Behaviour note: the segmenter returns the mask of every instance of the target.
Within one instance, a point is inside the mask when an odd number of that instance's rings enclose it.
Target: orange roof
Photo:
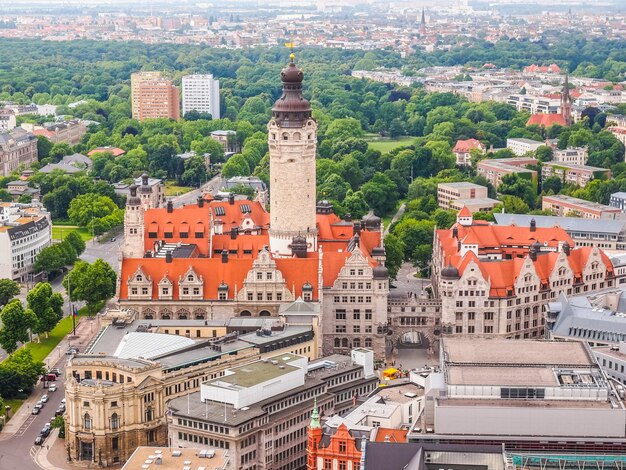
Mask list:
[[[233,254],[232,252],[236,251],[238,257],[249,258],[256,259],[257,255],[265,246],[269,246],[269,237],[267,234],[255,235],[239,235],[234,239],[231,238],[230,234],[225,234],[221,235],[214,235],[212,239],[212,246],[213,256],[220,256],[221,251],[225,249]]]
[[[102,147],[97,147],[93,149],[86,155],[90,156],[94,155],[93,154],[101,152],[102,153],[110,153],[114,156],[117,157],[122,155],[127,152],[122,149],[116,147],[104,146]]]
[[[269,225],[269,214],[260,202],[245,199],[241,200],[235,200],[232,205],[227,201],[221,201],[213,200],[209,202],[214,220],[223,223],[223,232],[228,232],[233,228],[237,228],[243,225],[244,219],[249,218],[254,227],[262,227],[267,229]]]
[[[467,207],[468,206],[463,206],[463,208],[459,211],[458,216],[459,217],[472,217],[472,213],[471,212]]]
[[[547,128],[553,125],[557,124],[562,126],[566,126],[565,118],[560,114],[543,114],[539,113],[537,114],[533,114],[529,119],[526,124],[526,126],[535,125],[542,126]]]
[[[54,137],[55,134],[46,129],[35,129],[34,131],[33,129],[33,134],[37,136],[43,136],[47,138],[51,138]]]
[[[195,204],[178,208],[169,213],[166,208],[157,208],[149,209],[144,212],[144,251],[154,250],[154,242],[163,240],[167,243],[196,243],[201,256],[209,256],[209,235],[210,231],[209,222],[210,207],[206,203],[202,208]],[[202,233],[202,237],[196,237],[197,233]],[[166,238],[165,232],[172,235]]]
[[[458,140],[453,148],[453,152],[469,152],[470,150],[479,148],[482,149],[484,148],[480,141],[473,139],[462,140]]]
[[[407,439],[408,430],[404,429],[397,429],[378,427],[376,435],[375,442],[383,442],[406,443]]]

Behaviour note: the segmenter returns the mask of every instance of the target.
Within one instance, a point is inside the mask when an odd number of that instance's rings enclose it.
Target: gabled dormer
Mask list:
[[[134,300],[146,300],[152,298],[152,280],[150,276],[145,273],[140,265],[135,272],[127,279],[128,289],[128,298]]]
[[[179,295],[179,299],[190,300],[201,300],[203,297],[203,277],[197,274],[195,270],[190,266],[186,273],[179,277],[178,283]]]
[[[159,300],[173,300],[173,282],[168,278],[167,273],[159,282],[158,286]]]

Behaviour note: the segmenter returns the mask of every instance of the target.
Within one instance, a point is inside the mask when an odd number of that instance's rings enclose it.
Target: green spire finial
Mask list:
[[[319,415],[317,407],[317,402],[315,397],[314,403],[314,407],[311,415],[311,419],[310,428],[319,428],[321,427],[320,422]]]

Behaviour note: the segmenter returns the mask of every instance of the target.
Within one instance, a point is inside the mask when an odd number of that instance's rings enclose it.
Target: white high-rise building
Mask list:
[[[208,113],[212,115],[213,119],[220,119],[220,113],[219,80],[214,79],[212,74],[195,74],[182,77],[182,102],[183,116],[193,110],[204,113]]]

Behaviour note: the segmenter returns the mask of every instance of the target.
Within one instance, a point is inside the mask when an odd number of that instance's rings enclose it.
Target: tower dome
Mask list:
[[[290,245],[293,255],[299,258],[303,258],[306,257],[307,249],[308,245],[307,241],[305,237],[300,235],[296,235],[298,236],[293,237],[291,245]]]
[[[364,216],[362,220],[365,224],[366,229],[376,229],[380,228],[381,221],[380,217],[376,216],[374,213],[373,209],[370,209],[367,215]]]
[[[379,265],[373,268],[373,278],[377,280],[387,279],[389,276],[389,272],[387,268],[383,265]]]
[[[149,185],[149,177],[147,173],[143,173],[141,176],[142,184],[139,188],[139,192],[142,193],[151,193],[152,191],[151,187]]]
[[[292,60],[286,68],[282,70],[281,77],[283,88],[283,92],[281,96],[275,103],[272,109],[272,117],[280,127],[302,127],[305,122],[311,118],[311,107],[309,101],[305,99],[302,93],[302,83],[304,75],[302,70],[295,65],[292,55]]]
[[[441,272],[441,277],[447,279],[459,279],[460,277],[459,272],[457,268],[451,265],[447,265],[449,266],[444,267]]]

